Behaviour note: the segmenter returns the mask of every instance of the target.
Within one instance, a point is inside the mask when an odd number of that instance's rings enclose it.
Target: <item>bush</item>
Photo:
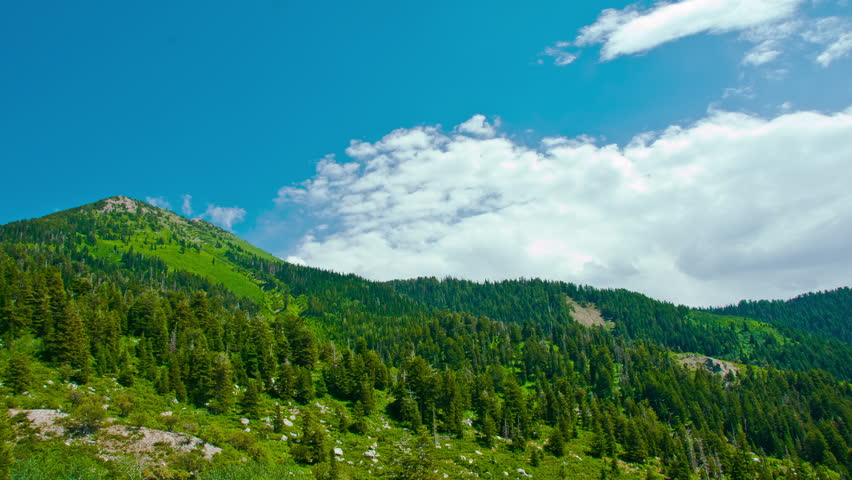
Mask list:
[[[66,425],[75,435],[88,435],[94,433],[102,424],[106,417],[106,411],[101,403],[95,399],[89,398],[84,401],[74,410],[70,416],[65,419]]]

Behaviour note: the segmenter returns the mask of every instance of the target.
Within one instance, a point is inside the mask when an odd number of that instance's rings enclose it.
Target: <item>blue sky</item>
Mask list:
[[[0,223],[39,216],[118,194],[153,200],[180,212],[188,194],[192,216],[203,215],[283,258],[379,279],[419,275],[451,275],[477,279],[540,276],[605,286],[622,286],[692,304],[721,303],[747,297],[780,297],[847,284],[852,258],[831,240],[852,230],[849,194],[837,179],[850,176],[852,81],[852,8],[845,1],[763,0],[684,0],[663,6],[650,3],[519,2],[311,2],[148,2],[142,6],[116,2],[8,2],[0,8],[0,156],[3,166]]]

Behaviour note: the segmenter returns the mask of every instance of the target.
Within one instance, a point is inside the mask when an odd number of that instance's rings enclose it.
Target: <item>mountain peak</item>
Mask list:
[[[124,196],[119,195],[119,196],[110,197],[100,202],[101,204],[99,211],[107,213],[117,211],[121,212],[136,213],[141,209],[143,213],[147,211],[151,206],[143,202]]]

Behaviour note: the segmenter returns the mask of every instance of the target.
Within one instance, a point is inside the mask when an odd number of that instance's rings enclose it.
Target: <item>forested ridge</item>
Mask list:
[[[53,410],[66,414],[58,436],[47,435],[21,412],[1,425],[0,478],[463,478],[647,478],[700,479],[849,478],[852,461],[852,398],[850,345],[830,336],[830,327],[810,329],[788,307],[783,314],[755,314],[743,307],[706,312],[661,302],[633,292],[537,280],[480,283],[426,278],[382,283],[283,262],[206,222],[189,220],[126,197],[115,197],[85,207],[0,227],[0,370],[6,407],[16,411]],[[103,445],[115,440],[114,425],[192,435],[223,450],[208,460],[196,451],[185,453],[163,449],[105,460]],[[737,372],[724,375],[683,366],[673,352],[696,352],[738,363]],[[568,298],[597,310],[614,327],[588,327],[575,322]],[[843,303],[823,303],[821,317],[842,328]]]
[[[820,292],[810,292],[789,300],[745,300],[733,305],[711,309],[709,311],[722,314],[746,316],[766,321],[775,325],[797,328],[809,331],[826,338],[839,340],[852,345],[852,290],[848,287],[842,287],[833,290]]]

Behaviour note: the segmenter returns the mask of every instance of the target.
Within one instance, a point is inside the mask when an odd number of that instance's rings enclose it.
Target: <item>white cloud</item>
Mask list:
[[[484,115],[477,114],[458,126],[457,128],[459,132],[487,138],[492,137],[496,134],[496,130],[495,126],[489,123]]]
[[[191,204],[192,196],[188,194],[182,195],[182,205],[181,209],[183,214],[187,216],[191,216],[193,212],[192,206]]]
[[[553,63],[558,66],[565,66],[571,64],[578,58],[578,54],[565,50],[572,45],[570,42],[560,41],[552,46],[548,46],[540,55],[553,57]],[[539,63],[543,63],[541,60]]]
[[[204,214],[202,214],[197,218],[206,218],[213,223],[222,227],[228,230],[232,229],[233,225],[242,222],[247,212],[243,209],[238,207],[222,207],[210,204]]]
[[[300,202],[309,214],[334,227],[305,236],[291,254],[293,259],[311,265],[386,279],[424,275],[451,275],[479,280],[538,276],[595,285],[627,287],[663,298],[695,304],[724,303],[747,297],[786,297],[805,291],[847,284],[852,258],[846,239],[852,238],[852,194],[846,179],[852,177],[852,109],[837,113],[794,112],[769,119],[715,110],[693,125],[673,126],[659,133],[639,135],[625,146],[596,144],[591,138],[551,138],[534,149],[502,136],[483,137],[445,132],[438,127],[400,128],[374,144],[357,143],[355,162],[326,158],[318,165],[316,175],[301,186],[282,188],[277,202]]]
[[[741,39],[756,44],[746,54],[742,61],[742,64],[752,66],[760,66],[768,63],[776,59],[781,54],[784,41],[795,34],[802,26],[804,22],[800,20],[791,20],[784,22],[758,25],[745,31],[741,36]]]
[[[852,49],[852,23],[847,19],[836,17],[826,17],[816,21],[801,35],[805,40],[812,43],[824,46],[825,50],[816,57],[816,62],[823,67],[827,67],[833,62],[841,58],[848,56]]]
[[[774,48],[774,46],[769,42],[763,42],[749,51],[743,59],[743,64],[755,66],[763,65],[772,61],[780,55],[781,51]]]
[[[602,44],[601,59],[611,60],[619,56],[644,52],[671,41],[701,33],[717,34],[734,31],[742,31],[781,21],[794,15],[802,0],[684,0],[673,3],[659,3],[649,10],[641,11],[634,5],[623,10],[605,9],[594,24],[584,27],[575,41],[578,46]]]
[[[852,48],[852,32],[847,32],[838,38],[836,41],[829,45],[827,49],[816,58],[817,62],[824,67],[826,67],[834,61],[840,58],[848,56]]]
[[[171,209],[171,204],[161,196],[159,197],[151,197],[146,197],[146,202],[156,207],[167,209]]]
[[[802,0],[681,0],[673,2],[659,2],[650,8],[642,9],[637,2],[621,10],[609,8],[602,11],[595,23],[582,27],[573,42],[561,41],[547,47],[540,55],[553,57],[556,65],[562,66],[570,64],[581,54],[578,48],[601,45],[601,61],[609,61],[624,55],[641,54],[669,42],[697,34],[717,34],[740,32],[739,39],[754,44],[744,55],[741,64],[750,67],[760,67],[776,61],[787,51],[799,54],[806,51],[801,40],[823,47],[821,51],[811,59],[823,67],[849,55],[852,50],[852,21],[845,17],[812,17],[813,9],[799,8],[810,4]],[[787,71],[784,67],[763,71],[768,79],[782,78]]]

